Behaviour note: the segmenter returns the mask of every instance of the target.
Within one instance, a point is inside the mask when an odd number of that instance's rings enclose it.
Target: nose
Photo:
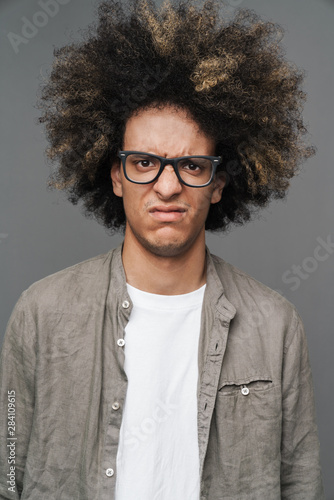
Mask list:
[[[157,180],[153,185],[153,189],[158,193],[164,198],[169,198],[175,194],[182,192],[182,185],[179,180],[176,174],[172,165],[168,164],[164,168],[162,172]]]

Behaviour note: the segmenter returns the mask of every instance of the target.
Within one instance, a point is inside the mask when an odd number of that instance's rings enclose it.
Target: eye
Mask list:
[[[151,160],[140,160],[136,162],[136,165],[138,165],[142,167],[149,167],[151,162],[149,161]]]
[[[184,160],[179,163],[179,170],[183,171],[184,173],[196,175],[200,174],[205,170],[206,166],[204,162],[198,161],[196,159],[196,163],[193,159],[187,159],[189,160]]]
[[[144,155],[129,155],[127,159],[128,165],[131,165],[136,168],[145,170],[149,168],[154,168],[159,167],[160,163],[159,160],[154,157]]]
[[[184,164],[184,168],[186,168],[192,171],[196,171],[196,169],[199,170],[197,169],[201,170],[201,168],[203,168],[198,165],[193,163],[189,163],[185,165]]]

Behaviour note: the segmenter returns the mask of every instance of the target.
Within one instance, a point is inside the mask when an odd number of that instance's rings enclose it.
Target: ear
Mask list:
[[[121,170],[121,160],[116,158],[112,164],[112,165],[110,174],[113,186],[113,191],[116,196],[122,197],[123,195],[122,185]]]
[[[222,194],[224,188],[227,183],[227,173],[223,171],[220,171],[215,174],[215,177],[213,183],[214,186],[211,198],[211,202],[212,204],[217,203],[221,200]]]

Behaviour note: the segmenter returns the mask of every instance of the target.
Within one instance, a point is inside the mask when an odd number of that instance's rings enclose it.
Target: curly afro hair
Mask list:
[[[216,140],[216,154],[223,157],[222,169],[228,177],[221,201],[211,205],[205,224],[205,230],[224,231],[231,223],[244,224],[258,208],[266,206],[271,199],[284,199],[291,179],[296,174],[302,161],[315,153],[315,147],[302,140],[307,131],[303,123],[302,110],[306,95],[300,88],[306,73],[286,60],[281,41],[284,32],[279,25],[261,20],[253,10],[237,8],[233,17],[219,13],[220,1],[206,0],[199,9],[192,0],[167,1],[159,8],[150,0],[107,0],[98,5],[97,20],[84,31],[81,41],[55,50],[53,67],[41,91],[39,106],[43,111],[39,121],[45,125],[50,146],[47,150],[47,157],[58,165],[51,175],[49,185],[65,191],[73,204],[82,199],[85,215],[94,217],[113,231],[124,230],[126,221],[122,199],[114,195],[110,175],[111,165],[122,145],[126,122],[138,110],[171,104],[188,111],[203,131]]]

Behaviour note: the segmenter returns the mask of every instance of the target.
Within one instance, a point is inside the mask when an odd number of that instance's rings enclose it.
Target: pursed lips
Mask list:
[[[151,212],[157,212],[155,211],[162,212],[185,212],[185,209],[182,208],[177,206],[170,206],[166,207],[162,206],[156,206],[158,207],[154,207],[149,210]]]
[[[155,219],[166,222],[170,222],[180,220],[183,216],[183,215],[186,211],[185,209],[178,206],[154,206],[156,207],[152,207],[149,211],[150,215]]]

